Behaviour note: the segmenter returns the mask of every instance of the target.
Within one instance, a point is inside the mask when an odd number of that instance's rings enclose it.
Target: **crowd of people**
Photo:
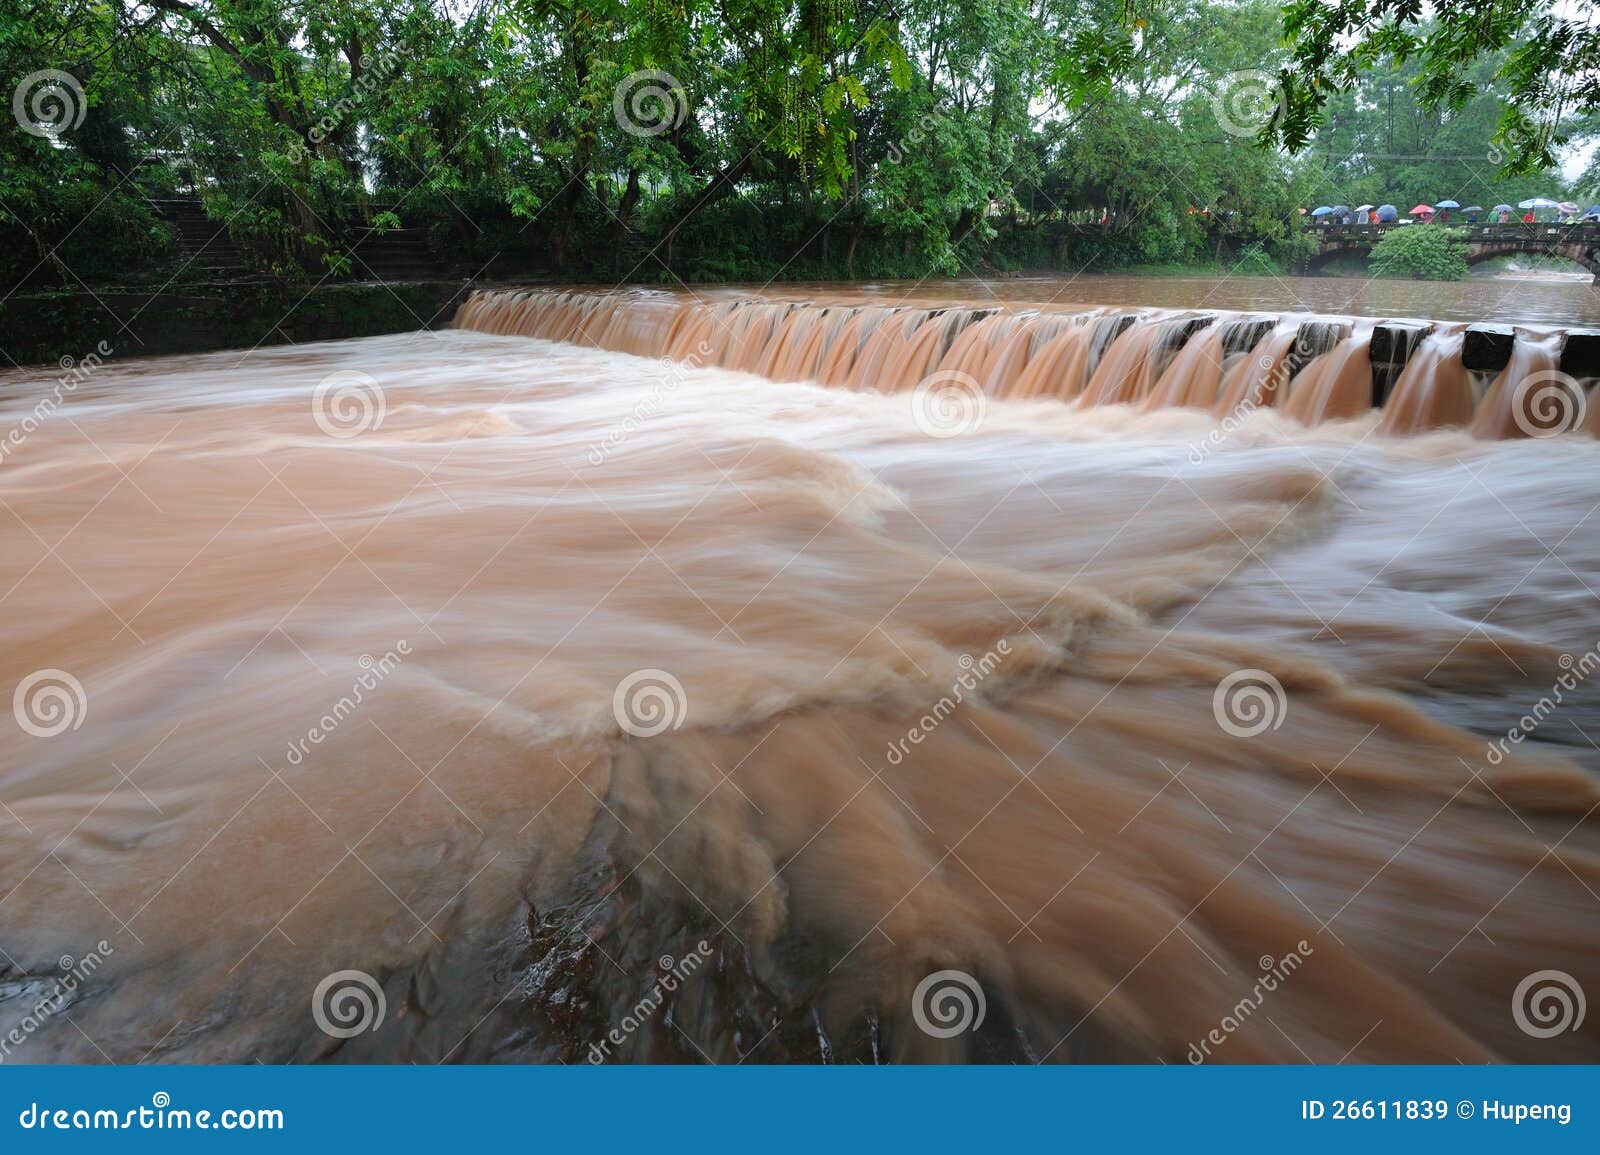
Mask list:
[[[1321,206],[1309,210],[1302,208],[1300,214],[1310,219],[1313,227],[1364,224],[1378,225],[1420,223],[1492,223],[1507,224],[1516,221],[1529,225],[1543,222],[1564,223],[1600,221],[1600,203],[1581,210],[1578,204],[1534,196],[1515,205],[1499,204],[1487,209],[1478,205],[1463,206],[1451,199],[1441,200],[1436,205],[1417,204],[1403,217],[1396,206],[1363,204],[1354,208],[1345,205]]]

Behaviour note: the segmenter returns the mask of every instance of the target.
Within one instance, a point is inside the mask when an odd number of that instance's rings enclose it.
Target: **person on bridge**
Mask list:
[[[1521,222],[1526,225],[1533,225],[1536,221],[1534,210],[1530,209],[1525,212]]]

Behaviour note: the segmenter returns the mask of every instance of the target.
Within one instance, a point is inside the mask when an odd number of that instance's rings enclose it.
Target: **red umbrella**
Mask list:
[[[1432,215],[1435,211],[1431,206],[1424,204],[1420,204],[1415,206],[1409,211],[1409,215]]]

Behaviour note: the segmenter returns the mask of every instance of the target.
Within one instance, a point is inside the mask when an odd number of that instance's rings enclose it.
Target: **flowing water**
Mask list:
[[[16,720],[0,729],[0,1019],[6,1061],[921,1061],[1595,1061],[1600,1023],[1541,1033],[1512,995],[1542,971],[1600,990],[1600,692],[1586,680],[1600,665],[1600,446],[1586,433],[1508,438],[1507,385],[1459,370],[1458,329],[1431,331],[1375,412],[1364,322],[1158,313],[878,309],[632,296],[475,302],[453,331],[101,366],[41,414],[53,374],[0,377],[3,675]],[[382,989],[383,1021],[329,1033],[319,995],[354,970]],[[965,1032],[939,1029],[957,1003],[929,1003],[929,977],[953,970],[966,1003]],[[1553,336],[1518,342],[1516,374],[1550,364]],[[37,1010],[93,954],[94,973]],[[916,387],[938,373],[963,384],[951,393]]]

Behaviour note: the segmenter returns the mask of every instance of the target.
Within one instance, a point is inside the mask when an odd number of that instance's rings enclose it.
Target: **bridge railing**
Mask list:
[[[1472,224],[1452,221],[1447,224],[1460,228],[1473,243],[1541,241],[1558,244],[1573,242],[1600,242],[1600,222],[1535,222],[1527,225],[1519,221],[1503,223],[1493,222]],[[1416,227],[1396,224],[1349,224],[1345,225],[1312,223],[1302,226],[1302,231],[1311,233],[1326,242],[1355,242],[1374,243],[1390,230],[1400,227]]]

